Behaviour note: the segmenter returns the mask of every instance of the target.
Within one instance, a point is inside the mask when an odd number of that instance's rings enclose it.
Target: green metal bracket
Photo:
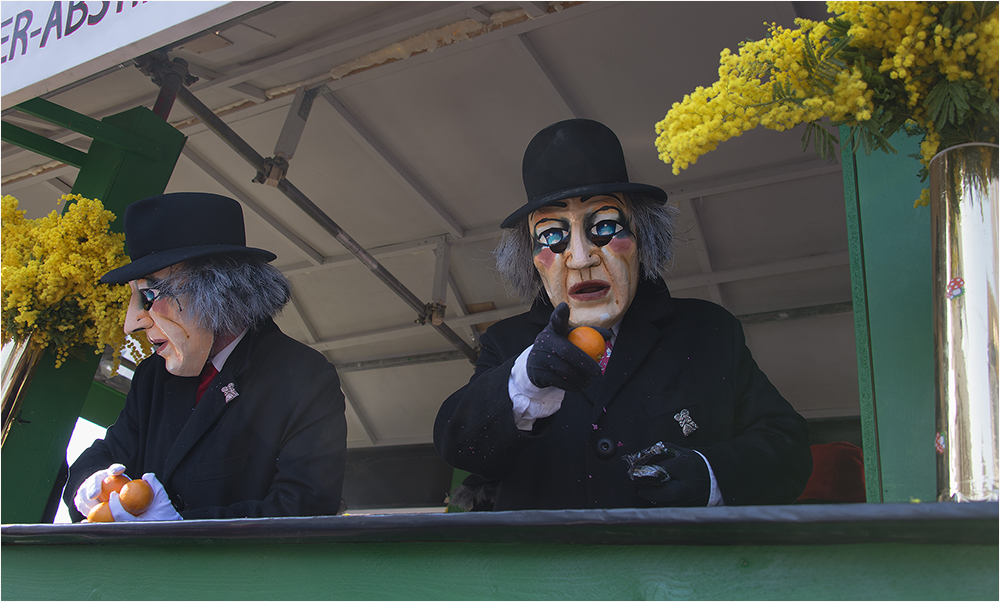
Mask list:
[[[168,155],[164,146],[152,140],[144,138],[60,106],[39,97],[17,105],[13,108],[19,111],[119,148],[155,161],[168,160]]]
[[[4,443],[2,454],[2,508],[2,523],[34,523],[50,519],[46,514],[50,499],[61,491],[63,483],[57,478],[65,461],[66,449],[76,421],[84,412],[95,415],[102,423],[124,406],[124,399],[96,389],[93,380],[101,356],[85,352],[81,358],[71,358],[57,370],[51,355],[44,356],[22,406],[20,420],[13,424]],[[81,165],[72,191],[85,197],[100,199],[106,208],[119,216],[131,202],[161,193],[165,190],[186,139],[181,133],[143,106],[97,121],[44,100],[36,99],[17,106],[19,110],[95,138],[84,158],[72,155]],[[40,137],[22,139],[24,148],[48,156],[49,144],[33,145]],[[111,225],[121,232],[121,219]]]

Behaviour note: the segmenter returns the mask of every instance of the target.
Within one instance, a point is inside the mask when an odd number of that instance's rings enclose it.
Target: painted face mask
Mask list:
[[[528,225],[533,242],[534,264],[554,307],[564,301],[570,306],[570,323],[572,327],[587,325],[609,328],[618,322],[628,308],[635,294],[639,278],[639,260],[636,242],[628,224],[628,215],[624,203],[615,195],[600,195],[592,197],[574,197],[555,205],[540,209],[529,215]]]
[[[145,278],[129,282],[132,292],[124,327],[126,333],[144,329],[148,340],[154,345],[156,354],[164,359],[167,371],[173,375],[185,377],[198,376],[207,362],[213,346],[214,336],[210,330],[199,327],[192,311],[184,312],[183,301],[161,294],[155,284],[169,274],[170,268],[165,268]]]

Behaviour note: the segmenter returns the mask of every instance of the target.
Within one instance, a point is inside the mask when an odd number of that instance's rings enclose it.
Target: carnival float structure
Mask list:
[[[2,6],[4,428],[2,453],[3,597],[13,599],[369,599],[775,599],[997,599],[998,392],[997,3],[397,2],[155,2],[6,2]],[[852,445],[864,460],[838,499],[771,507],[471,512],[449,506],[449,493],[466,476],[442,463],[429,443],[439,404],[471,377],[480,335],[492,322],[526,311],[495,275],[492,256],[503,217],[523,202],[519,165],[525,144],[540,127],[572,116],[598,119],[620,134],[632,179],[662,186],[680,213],[675,263],[664,277],[673,295],[713,300],[741,319],[753,355],[780,391],[810,423],[812,443]],[[249,244],[274,251],[293,288],[293,300],[278,322],[286,333],[324,353],[339,371],[348,404],[348,468],[343,513],[324,517],[72,525],[57,519],[68,445],[80,418],[103,427],[115,421],[145,343],[118,335],[124,293],[97,289],[92,276],[123,261],[119,217],[130,201],[183,189],[226,194],[243,204]]]

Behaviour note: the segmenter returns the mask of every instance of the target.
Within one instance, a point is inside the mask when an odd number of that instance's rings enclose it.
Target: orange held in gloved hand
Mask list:
[[[108,503],[106,502],[99,502],[89,513],[85,522],[93,523],[100,522],[115,522]]]
[[[116,522],[180,520],[184,520],[174,507],[166,491],[153,473],[145,473],[141,479],[135,480],[126,485],[119,494],[112,494],[109,502],[110,510]]]
[[[113,492],[117,497],[122,509],[132,515],[137,517],[144,513],[150,505],[153,499],[153,491],[149,484],[141,479],[130,480],[122,475],[113,475],[106,478],[102,484],[102,492],[98,498],[104,498],[88,513],[87,522],[116,522],[109,500]]]
[[[119,494],[119,500],[123,509],[134,516],[138,516],[147,510],[153,499],[153,492],[151,486],[142,479],[137,479],[130,482],[123,487]]]
[[[117,491],[124,483],[116,486],[117,480],[108,478],[120,476],[124,477],[124,482],[131,480],[124,474],[126,466],[116,463],[105,469],[97,471],[90,476],[78,487],[73,500],[76,508],[82,515],[88,516],[95,506],[102,502],[109,502],[111,491]]]
[[[594,328],[584,326],[573,329],[567,337],[569,341],[579,348],[596,361],[599,361],[605,352],[605,338]]]
[[[125,474],[112,474],[105,478],[101,484],[101,491],[97,498],[99,502],[108,502],[112,491],[116,492],[120,492],[123,487],[131,480]]]

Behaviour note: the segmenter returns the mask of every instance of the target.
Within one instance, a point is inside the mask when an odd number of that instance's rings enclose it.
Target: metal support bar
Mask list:
[[[465,358],[459,351],[442,352],[412,355],[364,361],[339,363],[335,364],[338,374],[365,371],[377,369],[383,369],[460,360]]]
[[[230,193],[300,251],[313,267],[323,264],[324,260],[323,256],[293,231],[267,212],[265,208],[245,193],[233,182],[213,166],[205,159],[190,145],[186,145],[182,154],[191,161],[206,174],[225,188]]]
[[[459,316],[462,317],[469,315],[464,297],[461,292],[454,279],[453,275],[449,273],[448,282],[454,304],[454,308]],[[477,348],[479,345],[479,334],[475,325],[470,325],[465,328],[467,328],[470,339]]]
[[[308,89],[303,86],[298,89],[288,111],[286,118],[274,149],[275,156],[281,156],[285,159],[290,161],[293,157],[306,125],[314,100],[318,93],[316,89]]]
[[[432,323],[439,324],[443,322],[447,298],[447,289],[449,276],[450,262],[450,247],[447,241],[443,241],[435,248],[435,272],[432,293],[432,304],[433,310],[432,319]]]
[[[439,199],[358,119],[340,102],[326,86],[315,88],[323,93],[323,97],[334,110],[346,132],[377,161],[397,183],[407,190],[433,214],[454,238],[461,239],[464,235],[464,229],[455,217],[450,214]]]
[[[545,62],[528,38],[526,34],[509,37],[509,43],[516,53],[521,59],[524,67],[535,76],[543,85],[545,90],[557,105],[561,106],[568,117],[578,118],[584,116],[578,106],[571,99],[570,95],[564,86],[560,83],[552,70]]]
[[[426,320],[426,306],[409,290],[304,194],[300,191],[287,179],[282,179],[278,184],[277,188],[302,210],[320,225],[357,258],[376,276],[422,317]],[[185,88],[181,88],[178,93],[178,98],[190,112],[202,121],[261,174],[265,166],[265,159],[258,153],[220,118]],[[431,324],[437,330],[469,359],[473,364],[477,359],[477,352],[445,324]]]
[[[82,168],[86,160],[87,154],[79,150],[60,143],[10,123],[3,122],[0,132],[0,140],[27,149],[41,155],[77,168]]]
[[[184,85],[191,85],[199,79],[189,73],[187,61],[176,57],[171,61],[165,52],[155,51],[136,59],[137,66],[142,73],[150,77],[153,83],[161,88],[153,107],[152,112],[166,121],[168,118],[179,89]]]

